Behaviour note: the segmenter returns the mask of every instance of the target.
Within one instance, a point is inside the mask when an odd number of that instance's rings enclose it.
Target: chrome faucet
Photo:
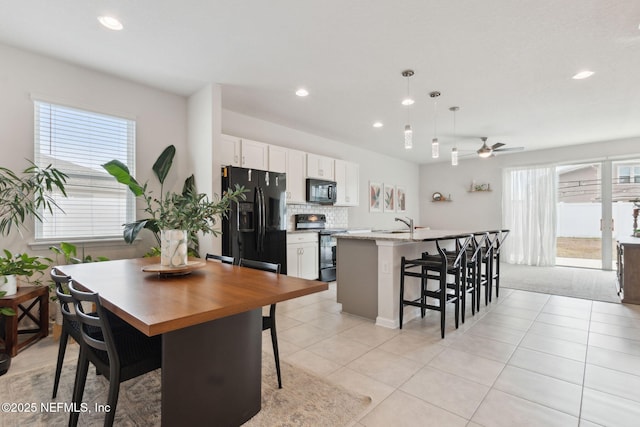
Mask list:
[[[399,221],[403,223],[408,226],[411,233],[413,233],[414,229],[414,221],[412,218],[406,217],[406,219],[405,219],[397,217],[396,216],[395,221]]]

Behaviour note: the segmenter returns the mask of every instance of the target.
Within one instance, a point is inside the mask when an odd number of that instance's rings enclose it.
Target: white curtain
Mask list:
[[[501,252],[504,261],[514,264],[520,264],[540,266],[550,266],[555,265],[556,248],[556,210],[557,178],[555,167],[538,167],[534,168],[519,168],[505,169],[503,173],[503,217],[504,227],[511,231]]]

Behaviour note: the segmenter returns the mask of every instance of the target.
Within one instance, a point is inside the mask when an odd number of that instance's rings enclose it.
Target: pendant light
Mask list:
[[[452,166],[457,166],[458,164],[458,152],[456,144],[456,112],[459,111],[459,107],[455,106],[449,108],[449,110],[453,112],[453,131],[454,147],[452,148],[451,155],[451,162]]]
[[[434,91],[429,94],[431,98],[434,98],[434,132],[434,136],[432,140],[432,158],[439,158],[439,142],[437,136],[437,102],[435,99],[441,95],[441,93],[437,91]]]
[[[413,134],[412,129],[410,123],[410,109],[407,109],[407,123],[404,129],[404,145],[405,149],[412,149],[413,145]],[[406,70],[402,72],[402,76],[407,79],[407,95],[401,104],[406,107],[410,107],[414,102],[410,95],[410,85],[409,83],[410,77],[414,75],[414,70]]]

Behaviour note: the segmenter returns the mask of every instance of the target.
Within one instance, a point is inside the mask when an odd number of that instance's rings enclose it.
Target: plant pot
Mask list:
[[[161,266],[178,267],[187,266],[187,234],[186,230],[161,230]]]
[[[0,291],[6,292],[5,296],[13,295],[17,293],[17,280],[15,275],[6,275],[4,276],[0,276]]]

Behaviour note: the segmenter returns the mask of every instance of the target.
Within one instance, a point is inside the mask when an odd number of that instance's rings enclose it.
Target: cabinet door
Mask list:
[[[318,280],[319,268],[318,243],[313,244],[306,244],[302,245],[299,257],[298,273],[299,277],[310,280]]]
[[[223,134],[221,140],[220,149],[220,166],[241,166],[240,159],[240,139],[235,137]]]
[[[241,150],[241,156],[242,158],[241,163],[242,167],[247,168],[264,170],[268,170],[268,144],[260,142],[244,139],[242,139]]]
[[[288,149],[279,146],[269,145],[268,148],[268,163],[269,165],[268,170],[272,172],[284,173],[288,172],[287,171]],[[287,179],[289,178],[287,175]]]
[[[335,205],[340,206],[357,206],[359,203],[359,165],[357,164],[341,160],[335,160],[335,178],[337,186],[337,199]]]
[[[287,275],[294,277],[300,277],[299,275],[298,260],[300,248],[300,244],[287,244]]]
[[[324,156],[317,155],[308,153],[307,156],[307,177],[328,180],[334,180],[334,159]]]
[[[360,180],[359,171],[359,165],[354,163],[347,162],[346,169],[346,193],[345,202],[350,206],[359,206],[359,184]]]
[[[305,183],[306,169],[305,165],[306,161],[306,153],[296,150],[288,150],[287,161],[287,203],[296,204],[304,204],[306,201],[306,188]]]

